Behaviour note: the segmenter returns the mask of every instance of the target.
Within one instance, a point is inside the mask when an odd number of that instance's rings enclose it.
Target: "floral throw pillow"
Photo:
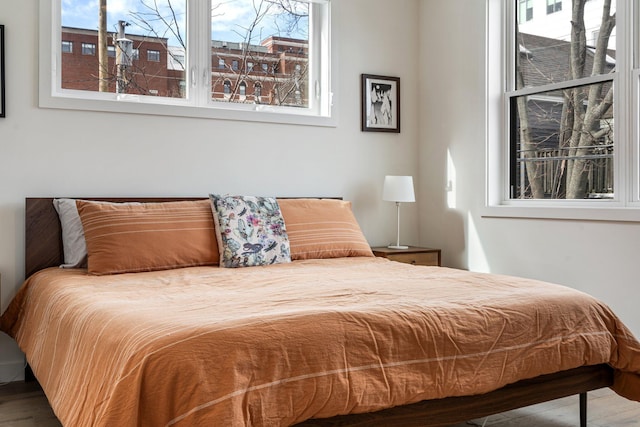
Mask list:
[[[229,268],[265,265],[290,262],[290,247],[283,217],[278,204],[275,198],[252,196],[246,196],[218,195],[210,194],[216,233],[220,254],[220,266]]]

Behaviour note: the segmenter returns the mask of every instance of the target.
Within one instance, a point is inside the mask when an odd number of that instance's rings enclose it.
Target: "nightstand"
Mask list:
[[[439,249],[419,247],[410,247],[407,249],[393,249],[385,247],[373,247],[372,250],[374,255],[378,257],[384,257],[391,260],[415,265],[430,266],[441,266],[441,250]]]

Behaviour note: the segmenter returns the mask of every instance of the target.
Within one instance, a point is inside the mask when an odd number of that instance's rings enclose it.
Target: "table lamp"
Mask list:
[[[413,180],[412,176],[385,176],[383,191],[383,200],[388,201],[392,201],[396,203],[397,213],[397,237],[395,245],[389,245],[388,248],[395,249],[407,249],[409,246],[400,245],[400,203],[405,202],[415,202],[415,197],[414,193]]]

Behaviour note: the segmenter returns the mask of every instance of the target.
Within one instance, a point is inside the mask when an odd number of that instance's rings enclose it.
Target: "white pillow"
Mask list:
[[[53,204],[58,214],[61,225],[64,257],[64,264],[60,265],[61,268],[74,268],[86,266],[87,252],[86,243],[83,228],[77,208],[75,199],[70,199],[62,198],[53,200]]]

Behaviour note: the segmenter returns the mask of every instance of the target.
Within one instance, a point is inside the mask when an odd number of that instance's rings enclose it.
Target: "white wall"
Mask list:
[[[637,308],[640,292],[637,257],[640,252],[640,223],[481,218],[485,191],[485,142],[486,127],[485,78],[486,2],[463,0],[420,0],[420,96],[419,139],[420,179],[419,202],[420,243],[443,248],[443,263],[450,266],[529,277],[564,284],[592,294],[610,305],[636,335],[640,335],[640,312]],[[448,177],[453,177],[453,192],[445,192]]]
[[[0,261],[2,309],[6,307],[24,278],[24,198],[36,196],[100,196],[207,195],[210,191],[284,196],[317,195],[341,196],[354,202],[354,211],[371,245],[387,244],[395,239],[395,205],[380,200],[384,174],[417,175],[417,92],[411,89],[417,87],[417,0],[333,0],[333,25],[339,37],[335,45],[339,52],[339,92],[333,100],[339,104],[339,126],[327,128],[181,118],[39,109],[37,105],[38,0],[0,1],[0,23],[5,25],[6,45],[7,118],[0,120]],[[399,76],[402,80],[402,134],[364,133],[360,131],[360,73]],[[0,333],[0,382],[20,378],[22,355],[10,338]],[[404,208],[403,241],[417,245],[417,203]],[[111,133],[108,128],[117,124],[118,131]]]
[[[640,297],[636,269],[640,237],[640,224],[596,222],[481,218],[485,181],[485,0],[333,0],[333,25],[339,32],[339,95],[340,122],[337,128],[322,128],[41,109],[37,108],[37,0],[0,3],[0,23],[7,27],[7,118],[0,120],[0,262],[2,306],[3,310],[23,280],[24,258],[24,198],[30,196],[72,195],[76,196],[205,195],[212,191],[285,195],[339,195],[353,201],[355,213],[371,245],[387,244],[395,239],[395,206],[380,199],[384,174],[414,174],[418,203],[403,206],[403,242],[443,248],[444,265],[543,279],[578,288],[606,301],[636,334],[640,335],[640,313],[635,306]],[[400,76],[402,80],[402,134],[362,133],[359,126],[360,73]],[[0,334],[0,382],[20,374],[21,354],[9,337]],[[96,129],[116,122],[129,136],[120,140]],[[453,185],[450,192],[445,190],[450,179]]]

